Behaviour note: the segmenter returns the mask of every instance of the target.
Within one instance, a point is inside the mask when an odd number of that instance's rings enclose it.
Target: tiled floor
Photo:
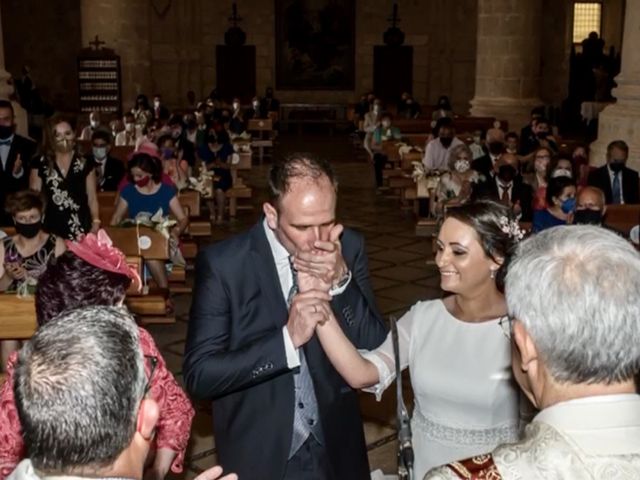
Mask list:
[[[338,206],[338,221],[365,234],[370,264],[371,280],[381,312],[385,315],[402,315],[416,300],[440,297],[439,276],[432,261],[430,242],[425,238],[415,237],[413,217],[401,209],[397,199],[374,193],[372,168],[354,149],[346,136],[302,135],[281,135],[274,153],[275,158],[292,151],[308,151],[327,157],[334,165],[340,182]],[[361,405],[365,423],[365,435],[372,469],[380,468],[387,473],[394,472],[396,463],[395,420],[395,388],[389,388],[380,403],[370,394],[361,393]],[[212,433],[212,421],[210,407],[204,404],[197,404],[191,439],[188,450],[184,473],[173,478],[190,479],[204,469],[216,463],[215,445]],[[188,319],[188,310],[191,299],[188,294],[176,297],[177,324],[149,327],[172,371],[181,381],[181,365]],[[265,180],[268,165],[255,167],[247,177],[247,182],[254,188],[253,211],[241,211],[236,222],[216,228],[212,236],[212,242],[244,230],[256,221],[260,212],[266,184]]]

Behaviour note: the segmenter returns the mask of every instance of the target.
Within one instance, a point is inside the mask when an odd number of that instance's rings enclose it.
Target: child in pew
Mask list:
[[[130,183],[121,190],[111,222],[111,226],[117,226],[126,218],[134,220],[140,215],[151,217],[160,210],[165,217],[171,214],[177,222],[170,232],[170,242],[176,249],[179,242],[179,237],[188,225],[188,219],[178,199],[176,189],[162,182],[162,167],[160,160],[145,153],[137,153],[128,164]],[[168,280],[164,260],[145,260],[145,264],[159,288],[168,289]],[[173,309],[172,300],[167,298],[167,312],[171,313]]]
[[[35,300],[38,325],[43,325],[63,311],[92,306],[119,306],[123,304],[126,292],[132,282],[140,282],[137,272],[128,266],[124,254],[113,246],[106,233],[101,229],[97,235],[89,234],[79,242],[67,242],[67,251],[48,267],[41,277]],[[150,334],[139,326],[140,347],[144,356],[150,360],[145,369],[150,381],[150,395],[159,405],[160,413],[156,431],[155,446],[149,457],[145,474],[146,480],[162,480],[170,470],[176,474],[182,471],[185,450],[188,442],[194,411],[188,398],[168,369]],[[13,391],[13,374],[17,357],[17,351],[11,355],[7,364],[7,379],[0,387],[0,480],[4,480],[26,454]]]

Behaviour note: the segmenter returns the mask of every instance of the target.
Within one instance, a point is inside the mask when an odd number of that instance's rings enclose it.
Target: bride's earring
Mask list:
[[[490,277],[491,279],[495,279],[496,275],[496,270],[494,269],[490,269]]]

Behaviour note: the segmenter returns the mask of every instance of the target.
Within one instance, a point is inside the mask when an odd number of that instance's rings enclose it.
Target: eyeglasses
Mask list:
[[[500,318],[498,323],[507,339],[511,340],[513,331],[513,322],[514,318],[510,315],[506,315]]]
[[[148,364],[149,369],[149,373],[147,379],[147,383],[144,390],[144,398],[148,394],[151,388],[151,382],[157,366],[158,358],[154,356],[146,355],[143,357]]]

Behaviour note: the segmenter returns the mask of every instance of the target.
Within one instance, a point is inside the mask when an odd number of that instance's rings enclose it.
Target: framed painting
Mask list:
[[[353,90],[355,73],[355,0],[275,0],[276,36],[276,89],[311,90]]]

